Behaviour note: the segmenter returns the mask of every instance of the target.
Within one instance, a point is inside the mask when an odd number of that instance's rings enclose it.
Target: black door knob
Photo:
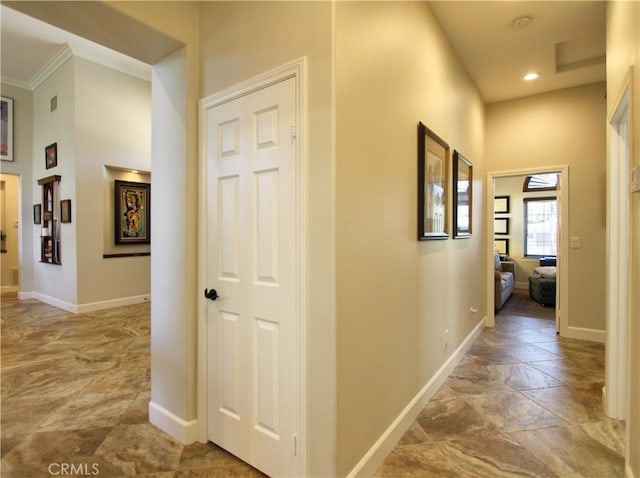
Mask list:
[[[204,294],[205,298],[210,300],[214,301],[219,297],[216,290],[214,289],[208,290],[210,289],[205,289]]]

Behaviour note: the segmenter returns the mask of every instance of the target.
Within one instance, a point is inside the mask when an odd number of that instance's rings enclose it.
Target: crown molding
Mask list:
[[[29,89],[33,91],[37,88],[56,71],[69,59],[73,56],[73,52],[70,46],[65,43],[57,53],[37,72],[33,76],[28,82]]]
[[[2,77],[0,80],[2,84],[18,88],[27,90],[31,90],[29,83],[22,80],[19,80],[7,77]]]

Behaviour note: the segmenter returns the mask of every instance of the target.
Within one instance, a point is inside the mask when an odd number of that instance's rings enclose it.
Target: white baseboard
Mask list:
[[[457,365],[482,331],[486,321],[486,316],[480,322],[434,375],[391,424],[347,476],[351,477],[364,476],[373,476],[386,458],[427,404]]]
[[[124,306],[150,301],[150,294],[120,298],[104,301],[76,305],[38,292],[30,291],[32,292],[18,292],[18,298],[21,300],[35,299],[47,304],[75,314],[82,313],[86,313],[106,309]]]
[[[198,431],[197,420],[185,421],[164,408],[151,401],[149,403],[149,419],[150,423],[165,432],[184,445],[188,445],[197,441]]]
[[[565,337],[602,343],[606,343],[606,332],[603,330],[591,329],[576,327],[569,326],[566,333]]]

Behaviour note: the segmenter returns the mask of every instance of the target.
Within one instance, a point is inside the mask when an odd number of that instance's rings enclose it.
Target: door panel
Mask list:
[[[295,79],[289,79],[207,110],[207,120],[208,286],[217,289],[219,299],[208,302],[208,427],[209,439],[266,473],[272,475],[295,475],[296,458],[293,444],[297,431],[298,404],[296,330],[295,177],[296,148],[292,130],[295,118]]]

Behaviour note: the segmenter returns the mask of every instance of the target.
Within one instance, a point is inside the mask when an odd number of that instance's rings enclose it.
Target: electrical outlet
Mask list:
[[[444,349],[447,349],[448,345],[448,330],[447,328],[444,332],[443,337],[443,343]]]

